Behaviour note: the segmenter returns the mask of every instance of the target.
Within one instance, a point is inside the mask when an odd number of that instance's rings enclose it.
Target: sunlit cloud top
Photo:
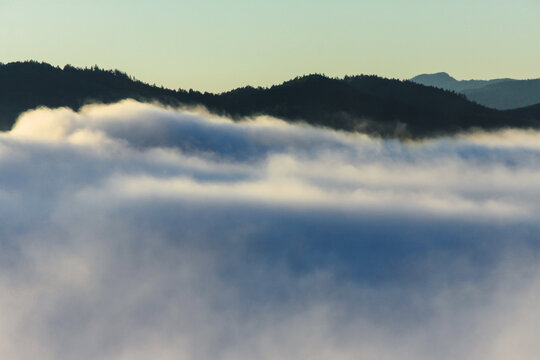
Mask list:
[[[22,114],[11,132],[0,133],[0,358],[19,360],[126,359],[352,359],[363,358],[419,360],[502,360],[511,357],[536,360],[538,352],[539,245],[540,163],[539,132],[510,130],[406,143],[287,123],[267,116],[237,122],[196,109],[175,109],[129,100],[110,105],[89,105],[78,111],[42,108]]]

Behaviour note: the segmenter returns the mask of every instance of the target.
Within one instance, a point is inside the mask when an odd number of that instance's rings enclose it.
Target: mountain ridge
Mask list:
[[[507,81],[513,81],[516,79],[506,78],[502,78],[487,80],[477,80],[473,79],[467,80],[458,80],[451,76],[446,72],[437,72],[439,73],[427,74],[420,74],[410,79],[410,81],[428,86],[432,86],[456,92],[462,92],[467,90],[476,89],[489,85]]]
[[[339,79],[317,74],[301,76],[270,87],[255,87],[248,86],[217,94],[188,90],[172,90],[143,83],[118,70],[104,70],[97,67],[82,69],[67,65],[62,68],[39,62],[31,61],[11,63],[0,65],[0,125],[3,130],[9,130],[20,113],[39,106],[56,107],[66,106],[75,110],[91,102],[113,103],[129,97],[139,101],[157,101],[166,105],[177,106],[203,105],[212,112],[237,119],[264,114],[279,117],[292,122],[305,122],[313,125],[348,131],[357,131],[389,137],[420,137],[446,135],[477,128],[491,130],[505,127],[540,128],[540,109],[532,107],[516,112],[507,112],[490,109],[467,100],[464,95],[397,79],[387,79],[372,75],[347,76]]]
[[[536,104],[540,102],[540,79],[532,79],[520,80],[508,78],[504,78],[488,80],[457,80],[445,72],[417,75],[409,80],[426,86],[431,86],[463,94],[470,100],[484,106],[499,110],[509,110]]]
[[[477,89],[470,89],[462,92],[468,99],[492,108],[503,110],[515,109],[534,105],[540,103],[540,79],[529,79],[527,80],[515,80],[491,84],[482,87]]]

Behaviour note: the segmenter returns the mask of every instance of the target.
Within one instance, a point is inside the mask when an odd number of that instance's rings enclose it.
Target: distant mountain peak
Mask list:
[[[428,74],[423,74],[416,76],[421,78],[424,77],[435,77],[444,79],[444,78],[448,79],[457,80],[451,76],[446,72],[436,72],[438,73]]]
[[[446,72],[438,72],[431,74],[421,74],[410,79],[410,81],[424,85],[428,86],[432,86],[442,88],[448,90],[455,90],[454,87],[460,82],[451,76]]]
[[[446,72],[440,72],[431,74],[423,74],[413,77],[410,81],[426,86],[430,86],[463,94],[470,100],[482,105],[499,110],[503,110],[529,106],[540,102],[540,79],[524,80],[517,80],[509,78],[502,78],[487,80],[457,80],[452,77]]]
[[[445,72],[437,72],[439,73],[427,74],[421,74],[410,79],[410,81],[424,85],[436,87],[446,90],[458,92],[462,92],[468,90],[480,88],[489,84],[512,80],[513,79],[504,79],[482,80],[457,80]]]

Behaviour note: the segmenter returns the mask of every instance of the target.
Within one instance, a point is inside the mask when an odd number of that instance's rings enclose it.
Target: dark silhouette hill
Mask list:
[[[493,110],[468,101],[464,95],[418,84],[411,82],[363,75],[337,79],[319,75],[302,76],[268,88],[244,87],[219,94],[203,93],[197,91],[173,90],[152,86],[136,80],[118,70],[104,70],[97,67],[82,69],[67,65],[63,68],[31,61],[0,65],[0,127],[4,130],[9,130],[20,113],[40,106],[55,107],[65,106],[76,110],[85,104],[95,102],[112,103],[129,97],[141,101],[158,101],[167,105],[179,106],[202,105],[215,113],[230,116],[239,120],[244,117],[265,114],[282,118],[286,120],[304,122],[314,125],[349,131],[358,131],[385,136],[410,137],[421,137],[451,134],[473,128],[494,129],[505,127],[540,127],[540,107],[532,107],[510,112]]]
[[[267,89],[257,89],[249,87],[238,89],[219,95],[214,95],[201,100],[211,111],[237,116],[245,116],[257,114],[266,114],[291,120],[305,121],[310,123],[348,131],[360,131],[380,134],[384,136],[401,136],[408,137],[442,135],[476,127],[490,129],[508,126],[536,126],[536,114],[525,121],[521,118],[512,119],[504,113],[475,104],[469,101],[462,95],[405,81],[386,79],[374,76],[358,76],[341,79],[333,79],[320,75],[310,75],[291,80]]]
[[[16,118],[21,112],[41,106],[54,107],[69,107],[76,110],[85,104],[96,101],[108,103],[127,98],[134,98],[142,101],[157,100],[167,103],[177,100],[177,92],[152,86],[133,79],[118,70],[101,70],[96,67],[88,69],[80,69],[67,65],[62,69],[45,63],[31,62],[17,62],[0,65],[0,129],[5,130],[10,128]]]

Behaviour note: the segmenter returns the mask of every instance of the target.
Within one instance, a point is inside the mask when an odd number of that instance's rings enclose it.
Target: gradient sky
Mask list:
[[[84,1],[62,0],[0,0],[0,62],[33,59],[59,65],[89,66],[95,64],[107,68],[117,68],[147,82],[177,88],[219,91],[245,85],[270,85],[298,75],[315,72],[336,76],[365,73],[398,78],[408,78],[420,73],[446,71],[459,79],[504,77],[531,78],[540,77],[540,2],[536,0],[421,0],[352,1],[286,0],[187,1],[177,0],[102,0]]]

